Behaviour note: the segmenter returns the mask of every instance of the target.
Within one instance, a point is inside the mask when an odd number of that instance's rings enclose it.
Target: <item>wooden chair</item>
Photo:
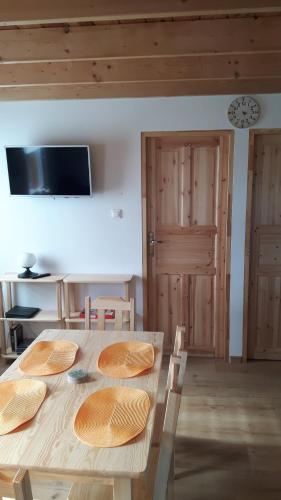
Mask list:
[[[0,473],[0,499],[8,498],[12,498],[16,500],[33,500],[30,480],[28,471],[21,469],[19,469],[14,476],[10,476],[4,473]]]
[[[186,353],[181,352],[177,358],[172,356],[170,367],[170,383],[171,387],[168,391],[165,415],[160,444],[160,448],[152,448],[149,466],[145,478],[134,480],[133,489],[133,495],[135,500],[171,500],[173,496],[174,464],[174,444],[181,399],[182,383],[182,378],[180,374],[185,372],[187,358]],[[86,484],[76,483],[71,489],[68,500],[113,500],[113,491],[112,486],[99,484]]]
[[[92,308],[97,310],[97,330],[105,330],[105,328],[107,321],[105,317],[105,310],[113,310],[115,313],[114,326],[114,330],[125,330],[134,331],[134,300],[132,297],[129,301],[119,300],[108,300],[100,299],[92,300],[91,297],[85,297],[85,329],[90,330],[91,328],[91,316],[90,312]],[[125,317],[126,313],[129,316],[128,321]]]
[[[178,372],[180,383],[179,389],[181,393],[184,384],[185,366],[181,361],[180,357],[183,356],[185,357],[185,365],[187,359],[187,352],[184,351],[185,330],[185,326],[177,326],[176,331],[173,352],[172,356],[170,357],[164,399],[158,401],[157,405],[155,423],[154,427],[153,440],[152,439],[153,446],[159,446],[161,433],[163,425],[166,405],[169,390],[172,389],[172,382],[174,375],[174,371]],[[183,365],[184,367],[184,372],[183,369]]]

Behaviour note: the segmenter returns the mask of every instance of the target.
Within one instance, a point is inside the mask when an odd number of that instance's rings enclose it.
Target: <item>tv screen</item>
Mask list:
[[[29,146],[27,147],[6,147],[6,151],[10,191],[11,195],[45,195],[54,196],[58,195],[67,196],[87,196],[91,195],[91,178],[90,171],[89,150],[89,146]]]

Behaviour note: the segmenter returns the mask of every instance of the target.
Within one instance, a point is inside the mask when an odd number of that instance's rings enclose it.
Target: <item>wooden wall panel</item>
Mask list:
[[[117,83],[132,82],[157,82],[205,80],[223,80],[276,78],[281,77],[281,54],[269,54],[265,58],[263,54],[247,55],[216,55],[169,57],[109,59],[103,60],[74,60],[25,63],[12,63],[0,65],[0,85],[5,86],[11,86],[63,84]]]
[[[37,100],[60,99],[76,99],[140,97],[188,95],[208,95],[252,93],[280,93],[281,89],[281,77],[274,78],[241,79],[203,80],[196,80],[159,82],[133,82],[119,83],[57,84],[26,86],[13,86],[5,87],[0,85],[0,101],[19,100]]]
[[[56,26],[50,27],[0,30],[0,52],[2,62],[23,62],[98,59],[130,58],[190,55],[238,54],[267,53],[281,53],[281,40],[279,35],[281,23],[281,18],[276,16],[253,18],[254,17],[238,18],[209,19],[145,23],[86,26]]]
[[[110,2],[102,0],[74,5],[75,1],[58,0],[54,5],[37,3],[35,8],[32,0],[16,5],[5,0],[1,2],[0,31],[0,99],[53,99],[162,96],[281,92],[281,40],[279,35],[281,27],[281,6],[255,2],[251,6],[238,8],[233,4],[227,7],[221,2],[208,8],[208,1],[204,2],[194,11],[189,1],[175,0],[134,1]],[[262,16],[248,16],[248,12],[263,12]],[[195,12],[199,12],[199,18],[194,18]],[[217,12],[224,13],[223,17],[217,16]],[[182,12],[189,12],[187,18]]]
[[[1,0],[1,25],[34,24],[61,22],[98,21],[163,18],[172,17],[232,14],[262,13],[281,12],[281,6],[279,0],[232,0],[227,2],[222,0],[189,0],[188,2],[180,0],[129,0],[119,0],[118,4],[115,0],[96,0],[92,2],[85,0],[50,0],[46,2],[41,1],[36,3],[32,0],[19,1]]]

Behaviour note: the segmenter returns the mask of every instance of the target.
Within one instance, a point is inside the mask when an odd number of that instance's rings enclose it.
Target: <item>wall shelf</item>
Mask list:
[[[47,322],[60,323],[64,326],[64,317],[62,311],[62,281],[65,275],[61,274],[57,275],[53,275],[41,278],[35,280],[31,279],[19,279],[16,273],[7,273],[0,277],[0,324],[1,356],[6,359],[17,359],[17,354],[9,351],[7,347],[4,324],[17,323],[26,323],[30,322],[34,323]],[[17,317],[13,318],[6,318],[4,314],[14,306],[15,287],[22,283],[28,285],[36,286],[37,285],[52,285],[55,287],[56,301],[56,310],[40,310],[33,318],[21,318]]]

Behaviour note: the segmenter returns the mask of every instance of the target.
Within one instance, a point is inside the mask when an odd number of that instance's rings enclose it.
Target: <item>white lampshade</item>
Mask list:
[[[34,254],[26,252],[23,252],[23,253],[19,255],[18,260],[19,265],[26,268],[30,268],[33,267],[36,262],[36,258]]]

